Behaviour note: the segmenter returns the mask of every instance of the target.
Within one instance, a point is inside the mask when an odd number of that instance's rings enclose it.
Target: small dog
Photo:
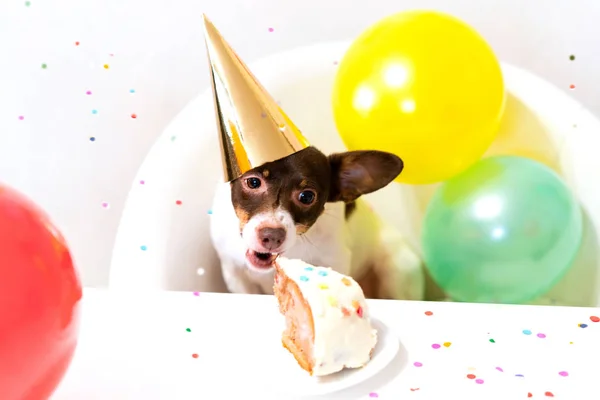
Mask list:
[[[367,298],[422,299],[424,284],[421,261],[394,229],[385,225],[359,197],[383,188],[395,179],[403,169],[403,160],[392,154],[379,151],[351,151],[327,156],[312,146],[279,160],[264,164],[247,172],[239,178],[218,187],[214,200],[211,224],[211,238],[220,259],[225,282],[231,293],[272,294],[274,274],[273,263],[278,255],[300,259],[314,265],[329,267],[341,273],[352,276],[362,287]]]

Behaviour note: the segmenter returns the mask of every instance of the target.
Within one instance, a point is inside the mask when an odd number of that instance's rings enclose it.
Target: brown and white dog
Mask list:
[[[274,272],[273,263],[278,255],[300,259],[313,265],[326,266],[352,277],[360,283],[368,298],[421,299],[423,295],[423,273],[420,259],[408,246],[398,232],[386,225],[359,197],[383,188],[395,179],[403,168],[403,161],[393,154],[377,151],[353,151],[327,156],[314,147],[308,147],[285,158],[264,164],[245,173],[239,178],[218,187],[214,200],[211,224],[211,238],[220,259],[225,283],[232,293],[272,294]]]

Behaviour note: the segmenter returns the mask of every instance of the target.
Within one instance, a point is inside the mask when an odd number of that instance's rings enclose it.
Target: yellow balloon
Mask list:
[[[408,11],[387,17],[366,30],[350,47],[340,63],[333,90],[333,108],[336,125],[345,144],[350,150],[371,149],[392,152],[403,159],[405,167],[397,182],[423,184],[443,181],[466,169],[480,158],[494,140],[504,108],[505,94],[503,79],[499,63],[490,47],[478,33],[462,21],[443,13],[427,11]]]

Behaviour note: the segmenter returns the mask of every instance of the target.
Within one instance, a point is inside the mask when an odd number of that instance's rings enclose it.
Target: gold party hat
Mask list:
[[[230,181],[237,178],[249,170],[267,162],[271,162],[288,156],[310,146],[299,130],[255,77],[208,18],[204,15],[204,31],[218,128],[225,180]]]

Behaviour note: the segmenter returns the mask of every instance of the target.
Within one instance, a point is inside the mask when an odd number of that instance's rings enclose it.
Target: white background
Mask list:
[[[570,94],[600,116],[600,2],[596,0],[368,0],[305,0],[301,1],[261,0],[181,0],[176,2],[164,0],[32,0],[28,7],[23,0],[0,0],[0,180],[26,193],[50,213],[69,240],[85,284],[89,286],[106,286],[113,241],[123,205],[136,171],[153,142],[165,127],[187,103],[206,88],[207,78],[205,51],[201,28],[201,13],[206,12],[246,62],[280,51],[322,41],[350,39],[385,15],[410,8],[432,8],[452,13],[475,27],[490,43],[501,60],[523,67],[567,90],[575,84]]]

